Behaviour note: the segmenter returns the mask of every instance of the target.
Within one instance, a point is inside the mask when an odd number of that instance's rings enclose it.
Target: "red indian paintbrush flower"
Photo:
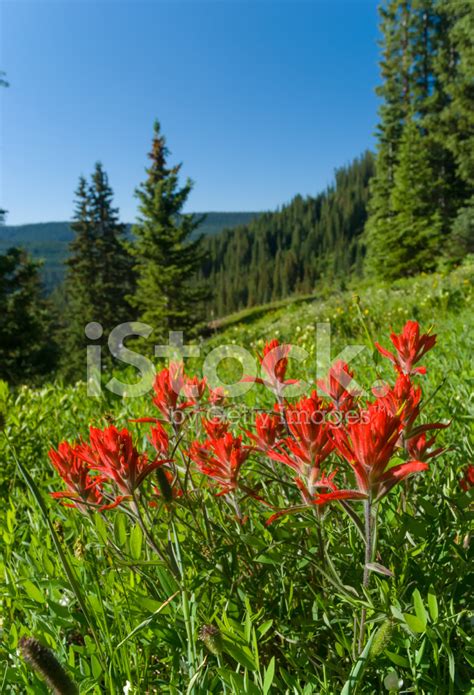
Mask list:
[[[228,432],[229,424],[226,420],[221,417],[216,416],[210,419],[201,418],[203,419],[201,421],[203,426],[206,433],[210,439],[217,439],[222,437]]]
[[[90,427],[90,449],[80,454],[91,467],[116,484],[119,490],[126,495],[132,495],[150,473],[167,461],[160,459],[149,462],[146,455],[138,453],[133,443],[131,434],[125,429],[119,430],[114,426],[110,426],[102,430]]]
[[[436,344],[436,335],[424,334],[420,336],[420,328],[418,322],[414,321],[408,321],[405,325],[401,334],[399,335],[392,333],[390,337],[396,351],[395,355],[376,342],[375,345],[379,352],[393,363],[398,372],[404,374],[422,374],[426,373],[426,368],[421,366],[416,368],[413,366]]]
[[[186,377],[183,388],[183,392],[186,397],[191,400],[195,403],[202,400],[207,387],[207,382],[206,378],[201,379],[197,376],[191,377]]]
[[[274,460],[286,464],[298,474],[297,483],[305,493],[310,495],[320,475],[320,469],[322,464],[334,448],[334,443],[330,436],[330,427],[326,419],[327,409],[322,401],[314,391],[310,398],[303,398],[293,406],[288,406],[286,410],[286,421],[291,435],[283,440],[284,448],[282,444],[268,451],[268,455]]]
[[[57,450],[52,449],[47,453],[52,464],[67,486],[67,491],[50,493],[53,498],[70,500],[72,504],[65,505],[80,507],[86,504],[100,505],[102,498],[100,486],[103,478],[97,477],[91,477],[88,465],[78,452],[84,452],[88,449],[87,445],[81,444],[74,446],[64,440],[59,445]]]
[[[169,367],[164,369],[156,375],[153,387],[155,394],[153,401],[154,405],[159,409],[166,421],[176,423],[174,416],[176,411],[181,411],[194,403],[189,401],[178,403],[178,398],[183,389],[185,381],[182,363],[171,363]],[[152,420],[144,418],[140,421],[147,421]]]
[[[420,412],[420,406],[422,394],[421,388],[412,383],[410,376],[404,374],[400,374],[393,388],[374,389],[374,393],[378,396],[377,402],[379,406],[394,416],[399,416],[402,425],[400,435],[399,445],[404,447],[410,452],[415,450],[414,445],[410,449],[407,443],[411,440],[416,439],[423,433],[430,430],[441,429],[449,426],[448,424],[438,423],[433,423],[414,426]],[[433,442],[431,440],[430,447]]]
[[[390,413],[375,402],[369,405],[359,422],[349,423],[343,428],[333,428],[332,433],[337,451],[351,466],[356,479],[358,490],[341,490],[321,495],[316,502],[320,504],[335,499],[363,499],[370,496],[376,501],[387,494],[392,487],[412,473],[426,470],[429,466],[424,462],[415,460],[389,467],[389,463],[395,452],[402,426],[400,417]]]
[[[242,437],[235,437],[229,432],[219,438],[206,440],[203,444],[196,442],[192,443],[189,453],[190,457],[202,473],[216,481],[221,488],[220,494],[225,494],[237,488],[240,469],[242,465],[248,458],[251,448],[242,444]]]
[[[168,434],[163,426],[160,422],[156,422],[150,430],[149,434],[148,439],[158,454],[165,457],[169,457],[169,438]]]
[[[255,422],[256,434],[249,432],[246,434],[256,443],[256,448],[264,452],[275,445],[281,438],[285,429],[282,417],[279,413],[269,413],[261,412],[256,415]]]
[[[318,380],[317,384],[320,390],[329,396],[334,407],[338,410],[347,410],[353,407],[354,403],[354,397],[358,393],[353,389],[349,388],[354,375],[345,362],[341,360],[334,362],[329,371],[327,378]]]
[[[278,340],[275,339],[265,344],[262,355],[258,355],[263,370],[267,376],[266,378],[256,378],[248,376],[243,377],[242,381],[256,383],[265,385],[271,390],[280,398],[285,388],[290,385],[298,383],[293,379],[286,380],[285,377],[288,364],[288,355],[291,349],[291,345],[285,344],[279,344]]]
[[[474,465],[471,464],[466,467],[463,478],[460,481],[460,486],[462,490],[466,492],[470,490],[474,485]]]

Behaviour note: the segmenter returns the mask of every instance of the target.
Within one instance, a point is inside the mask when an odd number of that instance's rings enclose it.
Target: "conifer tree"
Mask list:
[[[377,129],[378,144],[375,175],[370,184],[371,195],[369,203],[369,218],[367,224],[368,243],[370,247],[372,237],[378,239],[384,236],[389,228],[392,215],[390,192],[393,185],[398,156],[398,149],[405,120],[410,108],[411,82],[410,68],[412,61],[410,38],[411,4],[406,0],[391,0],[384,5],[380,5],[379,11],[381,19],[380,30],[382,34],[380,67],[382,83],[375,91],[382,101],[379,111],[380,120]]]
[[[100,309],[100,320],[107,331],[120,323],[131,320],[131,308],[125,297],[129,296],[134,290],[134,280],[130,250],[131,246],[126,237],[126,226],[119,221],[118,209],[113,206],[113,192],[110,186],[107,174],[104,170],[102,164],[98,162],[92,175],[88,198],[93,228],[96,240],[95,253],[97,258],[95,291],[102,299]]]
[[[53,337],[53,327],[49,306],[43,297],[39,274],[39,264],[30,259],[21,248],[10,248],[6,253],[0,256],[0,305],[3,309],[0,313],[0,378],[14,384],[33,382],[51,372],[56,362],[57,352]]]
[[[76,206],[71,228],[76,234],[70,245],[71,254],[67,262],[68,267],[65,282],[65,293],[66,305],[64,323],[61,331],[63,348],[62,359],[62,371],[66,376],[77,379],[84,378],[86,365],[86,346],[88,342],[84,333],[86,324],[95,320],[103,326],[103,342],[107,340],[108,333],[118,324],[131,319],[131,309],[125,297],[129,294],[133,285],[131,258],[125,236],[125,226],[118,221],[118,210],[112,206],[113,193],[101,164],[97,163],[89,184],[84,177],[80,177],[76,195]]]
[[[441,245],[441,221],[439,212],[433,204],[432,190],[424,183],[433,179],[428,148],[418,125],[413,118],[409,118],[404,128],[399,149],[399,161],[395,172],[394,185],[391,194],[391,206],[393,213],[390,224],[383,237],[374,238],[368,263],[377,263],[379,267],[368,267],[375,274],[388,279],[394,279],[401,276],[416,274],[424,270],[433,270],[436,266]]]
[[[468,197],[472,195],[474,187],[474,91],[472,77],[474,61],[474,4],[469,0],[446,0],[442,5],[443,11],[447,19],[445,35],[446,43],[437,60],[437,73],[438,79],[448,98],[443,105],[442,119],[444,127],[441,131],[442,137],[447,139],[447,143],[455,157],[459,175],[469,188]]]
[[[136,191],[139,202],[139,219],[133,229],[136,240],[133,249],[137,278],[136,293],[129,298],[132,306],[136,308],[142,321],[152,326],[154,330],[153,337],[166,337],[170,330],[183,331],[188,336],[193,334],[203,315],[203,306],[208,293],[202,285],[194,281],[203,263],[204,256],[200,237],[195,238],[195,231],[203,219],[191,214],[183,214],[183,208],[192,189],[193,183],[189,178],[183,186],[179,186],[179,172],[182,165],[168,166],[167,159],[169,154],[165,138],[160,131],[160,124],[155,121],[152,148],[149,156],[151,163],[146,171],[147,178]]]

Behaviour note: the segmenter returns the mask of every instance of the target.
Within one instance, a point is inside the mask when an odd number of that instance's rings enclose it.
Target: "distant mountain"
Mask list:
[[[12,246],[22,246],[35,258],[43,261],[42,274],[43,281],[48,293],[63,280],[65,268],[64,264],[69,252],[69,244],[73,237],[69,222],[46,222],[21,225],[5,225],[0,227],[0,255]],[[217,235],[221,230],[249,223],[261,213],[255,212],[205,212],[206,217],[200,226],[197,232],[210,236]],[[131,229],[131,225],[127,226]]]

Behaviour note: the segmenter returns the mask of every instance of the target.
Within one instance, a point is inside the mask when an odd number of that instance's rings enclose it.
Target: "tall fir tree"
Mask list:
[[[448,248],[449,254],[455,261],[460,260],[468,253],[474,253],[474,88],[472,79],[474,62],[474,4],[468,0],[445,0],[443,7],[447,27],[444,50],[439,52],[437,60],[438,79],[448,97],[443,103],[443,109],[441,113],[442,125],[440,136],[449,149],[454,159],[458,176],[464,187],[464,198],[458,208],[452,226],[452,232]]]
[[[383,240],[383,248],[377,250],[377,258],[381,259],[381,267],[377,269],[377,274],[389,279],[417,274],[422,271],[435,269],[441,249],[442,238],[441,217],[433,202],[432,190],[425,183],[433,178],[429,151],[419,125],[413,118],[409,118],[405,125],[399,148],[399,161],[395,172],[394,183],[391,193],[393,216]]]
[[[57,354],[50,308],[43,296],[39,273],[39,264],[32,260],[21,248],[10,248],[6,253],[0,256],[0,305],[2,309],[0,316],[0,378],[14,384],[34,382],[51,373],[56,363]]]
[[[449,248],[454,219],[466,199],[467,187],[460,174],[461,167],[455,160],[459,135],[465,124],[455,124],[449,114],[459,114],[459,109],[453,105],[453,79],[459,59],[456,54],[462,41],[453,33],[453,11],[457,18],[461,14],[459,8],[448,12],[448,3],[437,0],[390,0],[381,9],[383,35],[381,69],[383,81],[379,93],[383,100],[380,112],[376,174],[372,182],[368,221],[366,227],[367,255],[366,269],[369,273],[386,277],[386,265],[398,268],[398,273],[433,269]],[[399,262],[403,247],[410,248],[416,255],[403,269]],[[419,205],[415,202],[414,190],[420,194]],[[407,150],[409,141],[414,147],[412,155]],[[393,247],[394,240],[398,240],[401,248]],[[408,164],[411,155],[414,163]],[[404,37],[395,41],[393,37]]]
[[[141,320],[153,327],[153,338],[166,338],[169,331],[184,331],[187,337],[194,334],[204,314],[204,303],[209,293],[202,283],[196,282],[196,277],[203,264],[204,256],[200,237],[196,238],[195,231],[203,219],[191,214],[183,214],[183,208],[192,189],[193,183],[189,178],[182,187],[179,183],[180,164],[169,167],[167,163],[169,152],[158,121],[155,121],[151,153],[149,155],[152,164],[146,169],[147,177],[136,192],[139,202],[139,219],[133,229],[135,240],[133,251],[137,280],[136,291],[130,298],[130,302],[137,310]]]
[[[62,356],[62,372],[69,378],[80,379],[85,377],[87,340],[84,331],[86,324],[92,321],[100,323],[103,329],[102,343],[106,341],[109,332],[118,324],[132,319],[131,308],[126,298],[133,288],[132,262],[128,243],[125,237],[125,226],[119,222],[117,209],[112,206],[113,193],[102,165],[97,163],[89,184],[82,176],[76,191],[76,205],[71,229],[76,233],[70,245],[71,254],[67,261],[67,270],[65,282],[65,308],[63,325],[61,330]]]
[[[107,331],[119,323],[130,321],[132,317],[130,304],[126,298],[134,292],[134,283],[133,262],[131,254],[131,243],[126,236],[126,225],[120,222],[118,208],[113,206],[113,193],[106,173],[103,168],[102,164],[98,162],[92,175],[89,191],[89,201],[90,211],[96,242],[95,248],[96,258],[96,291],[102,299],[100,307],[100,320]]]
[[[411,3],[406,0],[391,0],[379,8],[380,20],[380,31],[382,35],[380,67],[382,83],[375,91],[382,101],[379,111],[379,123],[377,127],[377,136],[378,142],[375,174],[371,181],[370,187],[371,193],[368,210],[367,232],[369,251],[374,238],[376,244],[384,237],[389,228],[393,214],[391,206],[391,195],[398,158],[398,150],[405,120],[410,108],[411,79],[410,70],[412,59],[410,39]]]

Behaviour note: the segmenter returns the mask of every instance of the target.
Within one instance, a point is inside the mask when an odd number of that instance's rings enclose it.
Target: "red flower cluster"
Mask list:
[[[246,497],[264,501],[247,482],[241,480],[242,467],[251,455],[259,465],[271,465],[271,479],[275,480],[280,463],[283,471],[289,471],[300,493],[302,505],[276,511],[272,518],[309,506],[322,505],[338,500],[380,500],[398,483],[412,474],[428,470],[428,462],[443,451],[427,433],[447,426],[440,423],[419,424],[422,389],[412,378],[425,372],[425,368],[415,366],[435,343],[436,335],[420,334],[418,323],[408,322],[400,335],[390,335],[396,352],[389,352],[377,344],[378,350],[394,364],[397,376],[394,386],[374,389],[374,398],[367,403],[353,386],[353,373],[344,362],[338,361],[330,369],[327,378],[317,381],[318,390],[292,403],[284,397],[285,388],[296,381],[287,378],[289,345],[280,345],[276,339],[266,344],[260,359],[265,378],[251,379],[265,385],[273,392],[276,401],[273,410],[256,414],[254,431],[247,433],[249,444],[244,443],[241,433],[233,433],[225,415],[217,416],[215,406],[224,404],[223,390],[210,390],[205,379],[186,377],[182,364],[173,363],[155,377],[153,402],[161,416],[141,418],[135,422],[151,423],[148,440],[151,455],[136,449],[129,431],[110,426],[102,430],[91,426],[89,441],[73,445],[63,442],[49,454],[52,463],[66,485],[66,491],[52,493],[54,497],[67,499],[69,505],[84,509],[89,505],[101,509],[111,508],[134,496],[154,470],[153,483],[148,487],[153,496],[151,504],[169,503],[184,494],[196,470],[212,482],[220,496],[242,490]],[[186,439],[191,427],[191,414],[201,416],[206,405],[212,406],[213,416],[200,418],[205,441]],[[464,489],[473,484],[472,465],[461,483]]]
[[[288,356],[291,349],[291,345],[285,344],[281,344],[275,339],[265,344],[263,354],[258,356],[262,369],[266,374],[266,378],[245,376],[241,381],[262,384],[268,387],[275,395],[280,400],[286,387],[298,382],[294,379],[285,379],[288,363]]]
[[[56,452],[53,448],[49,453],[50,460],[66,484],[68,491],[51,493],[53,497],[63,497],[71,500],[74,506],[82,507],[86,505],[99,506],[101,510],[115,507],[125,499],[132,496],[151,472],[166,463],[166,459],[157,458],[150,462],[145,454],[139,454],[133,444],[131,434],[125,429],[119,430],[113,425],[102,430],[90,427],[90,440],[88,444],[81,443],[73,446],[66,442],[60,444]],[[112,483],[110,494],[104,490],[104,483]],[[111,503],[101,504],[106,495],[112,499]]]
[[[91,476],[88,466],[82,454],[87,451],[87,446],[82,444],[74,446],[66,441],[60,443],[57,450],[51,449],[48,454],[52,464],[65,483],[67,490],[51,493],[54,498],[71,500],[65,506],[80,506],[84,507],[88,504],[95,505],[100,505],[102,498],[100,487],[101,478]]]
[[[234,437],[231,433],[227,432],[220,437],[207,439],[204,443],[194,442],[191,446],[189,454],[201,472],[215,481],[221,489],[220,494],[225,494],[237,488],[240,469],[242,465],[248,458],[251,448],[242,444],[242,436]]]
[[[395,354],[385,349],[377,341],[375,344],[380,353],[391,360],[400,373],[409,375],[426,373],[426,368],[421,366],[416,368],[412,367],[436,344],[436,336],[427,334],[420,335],[420,329],[419,324],[415,321],[408,321],[400,335],[392,333],[390,338],[396,350]]]

